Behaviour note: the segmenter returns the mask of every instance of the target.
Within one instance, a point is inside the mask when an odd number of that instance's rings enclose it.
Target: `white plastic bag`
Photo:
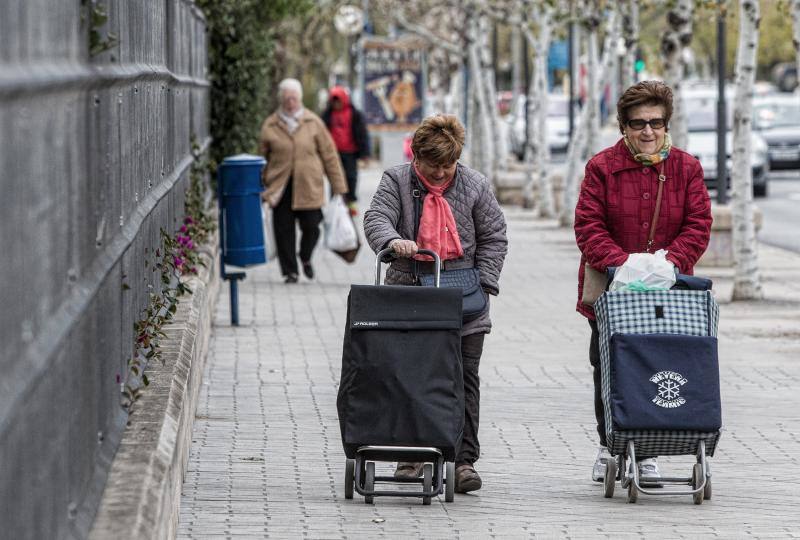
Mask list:
[[[261,211],[262,209],[262,217],[264,228],[264,236],[265,250],[267,258],[267,263],[277,257],[276,248],[276,241],[274,232],[273,219],[272,214],[273,210],[266,204],[262,204]]]
[[[325,246],[332,251],[341,252],[357,249],[359,246],[358,236],[355,225],[351,217],[348,209],[341,195],[335,195],[323,210],[325,234]]]
[[[675,284],[676,276],[673,264],[666,259],[667,251],[662,249],[653,254],[647,253],[638,253],[630,254],[626,262],[616,270],[613,281],[609,287],[609,291],[617,291],[634,282],[639,282],[649,289],[669,289]]]

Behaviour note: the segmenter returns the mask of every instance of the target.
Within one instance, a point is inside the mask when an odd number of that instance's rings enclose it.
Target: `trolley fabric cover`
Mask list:
[[[337,407],[344,451],[348,458],[355,458],[356,450],[363,445],[434,447],[441,451],[446,461],[454,461],[462,436],[464,421],[463,377],[461,351],[462,291],[454,288],[352,285],[349,294]]]
[[[604,293],[595,305],[600,345],[602,390],[608,447],[612,454],[625,453],[628,440],[634,439],[639,455],[673,455],[694,453],[699,440],[705,440],[708,454],[713,455],[721,426],[721,412],[717,347],[718,307],[710,291],[672,290],[640,292],[621,291]]]

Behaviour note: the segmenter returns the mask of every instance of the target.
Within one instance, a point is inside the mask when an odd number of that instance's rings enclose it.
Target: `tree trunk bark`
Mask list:
[[[511,28],[511,48],[512,70],[512,90],[511,113],[515,113],[518,100],[524,89],[522,80],[523,74],[522,36],[520,28],[516,25]]]
[[[559,220],[561,226],[570,227],[574,222],[574,213],[578,190],[582,176],[579,172],[581,162],[585,160],[585,153],[587,146],[591,116],[591,108],[587,105],[582,109],[571,140],[568,147],[567,160],[564,179],[563,204],[560,211]],[[599,86],[604,87],[609,78],[612,57],[614,53],[612,44],[617,42],[619,35],[619,21],[616,13],[612,8],[607,17],[608,30],[604,42],[603,61],[600,69]]]
[[[625,9],[622,15],[621,32],[622,30],[626,50],[623,57],[622,68],[622,76],[621,81],[622,91],[636,83],[635,63],[637,50],[639,45],[639,5],[638,0],[628,0],[620,6]]]
[[[598,41],[598,28],[600,21],[596,16],[590,16],[586,21],[587,39],[587,100],[585,106],[590,109],[589,119],[588,150],[592,155],[601,149],[600,132],[601,128],[600,107],[600,95],[605,84],[600,84]]]
[[[483,12],[478,18],[478,39],[480,55],[481,71],[480,81],[483,86],[486,106],[485,113],[489,122],[489,134],[492,140],[491,151],[491,167],[487,175],[492,183],[497,181],[498,171],[506,169],[507,147],[504,139],[500,134],[500,122],[497,104],[497,95],[495,83],[494,68],[492,60],[490,42],[491,30],[488,16]]]
[[[757,240],[755,232],[752,181],[752,169],[750,164],[753,90],[755,78],[758,37],[758,29],[760,18],[758,0],[740,0],[740,26],[736,70],[736,91],[734,105],[732,183],[733,192],[732,201],[732,229],[734,269],[734,277],[733,300],[759,299],[763,297],[758,261]]]
[[[486,89],[484,82],[480,57],[480,48],[481,40],[478,31],[478,23],[474,18],[470,21],[469,28],[470,34],[469,39],[468,52],[470,71],[470,86],[472,87],[475,99],[475,104],[473,117],[475,126],[478,127],[478,133],[472,133],[472,144],[478,146],[477,152],[479,156],[480,166],[479,171],[490,177],[492,183],[497,179],[491,175],[495,172],[493,162],[495,154],[495,140],[492,136],[493,131]],[[475,138],[477,134],[481,135]]]
[[[682,95],[682,82],[685,77],[684,49],[692,42],[692,21],[694,0],[678,0],[666,15],[669,29],[664,35],[661,42],[661,50],[665,66],[666,83],[673,89],[673,112],[670,124],[670,131],[674,146],[685,149],[688,141],[688,132]]]
[[[527,127],[528,131],[525,158],[527,175],[523,195],[526,207],[535,207],[538,214],[543,217],[555,217],[555,206],[551,179],[547,171],[547,165],[550,160],[549,144],[547,136],[547,110],[548,104],[547,55],[551,39],[552,8],[546,5],[532,7],[530,20],[537,21],[538,28],[536,37],[529,27],[523,30],[533,53],[533,71],[527,97],[528,108]],[[538,192],[538,202],[533,199],[534,186]]]

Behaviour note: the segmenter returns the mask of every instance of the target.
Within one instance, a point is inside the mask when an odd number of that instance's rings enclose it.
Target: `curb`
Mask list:
[[[186,281],[194,293],[179,304],[173,320],[163,328],[167,336],[162,342],[164,364],[152,361],[146,370],[150,383],[136,404],[111,465],[106,485],[89,537],[97,540],[135,538],[166,539],[175,537],[178,525],[182,485],[190,450],[193,425],[209,342],[214,308],[220,286],[218,236],[215,232],[209,243],[201,248],[201,259],[206,266],[199,275]]]

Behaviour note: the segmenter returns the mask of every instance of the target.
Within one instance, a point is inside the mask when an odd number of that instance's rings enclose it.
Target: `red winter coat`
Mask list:
[[[694,265],[707,248],[712,220],[709,196],[703,180],[703,170],[697,159],[682,150],[673,147],[668,158],[660,165],[647,167],[634,160],[621,138],[617,144],[598,153],[587,164],[585,174],[575,212],[575,231],[577,244],[582,254],[579,271],[577,311],[590,319],[595,319],[592,307],[581,303],[585,262],[602,273],[609,266],[620,266],[625,262],[629,253],[645,252],[658,189],[658,170],[662,167],[666,178],[652,252],[662,248],[668,251],[667,258],[684,274],[692,274]]]

